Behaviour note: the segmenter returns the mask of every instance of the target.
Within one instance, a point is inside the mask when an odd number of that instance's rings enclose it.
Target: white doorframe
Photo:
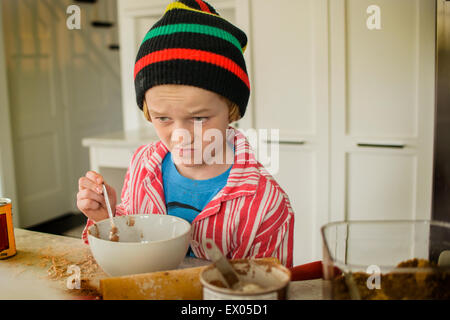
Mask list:
[[[4,52],[3,23],[2,3],[0,0],[0,116],[0,181],[0,197],[7,197],[12,199],[13,207],[13,221],[15,228],[20,226],[15,176],[14,166],[12,138],[10,121],[9,104],[5,56]]]

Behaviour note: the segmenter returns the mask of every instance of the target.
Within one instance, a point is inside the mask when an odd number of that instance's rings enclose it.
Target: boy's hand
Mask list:
[[[102,176],[94,171],[88,171],[85,176],[79,179],[79,191],[77,194],[77,207],[90,219],[97,222],[108,218],[108,214],[102,188],[102,184],[104,183],[107,190],[113,215],[115,214],[116,200],[116,193],[113,188],[105,183]]]

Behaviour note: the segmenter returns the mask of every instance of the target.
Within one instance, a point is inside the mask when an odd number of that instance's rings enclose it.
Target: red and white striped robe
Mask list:
[[[287,195],[260,163],[256,161],[254,154],[246,138],[239,130],[229,127],[235,142],[235,158],[225,187],[214,197],[197,217],[192,221],[192,232],[191,247],[195,255],[200,258],[208,259],[202,245],[203,240],[212,239],[228,259],[270,257],[277,257],[286,267],[291,267],[293,262],[293,245],[294,215]],[[116,216],[145,213],[150,214],[167,214],[163,186],[161,167],[162,161],[169,150],[162,142],[158,141],[140,147],[135,151],[126,175],[121,196],[122,202],[116,206]],[[87,243],[87,228],[94,223],[89,218],[81,238]]]

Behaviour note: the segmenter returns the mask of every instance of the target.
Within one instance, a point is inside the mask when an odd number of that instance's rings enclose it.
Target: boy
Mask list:
[[[201,0],[182,0],[169,4],[164,15],[147,33],[138,52],[134,72],[137,103],[153,126],[161,141],[139,147],[133,156],[125,178],[120,204],[116,206],[116,192],[106,184],[115,215],[140,214],[169,214],[182,217],[192,224],[191,254],[208,260],[202,244],[205,239],[212,239],[228,259],[275,256],[287,267],[292,267],[294,215],[287,195],[256,159],[244,134],[228,125],[244,116],[250,93],[250,87],[243,54],[248,40],[245,33],[219,16],[212,6]],[[91,171],[79,180],[78,207],[89,219],[82,238],[87,242],[87,228],[94,223],[108,217],[101,189],[104,177]]]

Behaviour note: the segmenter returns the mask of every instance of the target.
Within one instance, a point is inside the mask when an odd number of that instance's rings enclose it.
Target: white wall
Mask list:
[[[1,103],[0,138],[6,149],[2,153],[3,173],[3,186],[14,188],[13,164],[16,172],[17,202],[10,191],[2,189],[7,196],[13,198],[13,205],[16,209],[20,201],[21,227],[31,226],[76,210],[76,194],[78,190],[78,179],[89,170],[89,151],[80,143],[83,138],[122,130],[122,123],[119,51],[109,50],[108,46],[116,41],[117,27],[111,29],[93,28],[90,22],[97,18],[107,18],[105,11],[109,12],[109,20],[116,21],[115,0],[99,1],[101,10],[96,18],[95,6],[77,3],[81,10],[81,29],[68,30],[66,21],[69,16],[66,11],[68,6],[75,3],[69,0],[35,1],[21,0],[1,0],[2,8],[0,33],[3,38],[0,99]],[[7,99],[7,92],[9,96],[9,107],[3,100]]]
[[[15,227],[20,226],[16,193],[16,188],[14,174],[14,167],[12,143],[9,108],[9,104],[6,75],[6,69],[4,51],[3,26],[2,15],[2,2],[0,2],[0,197],[7,197],[13,200],[13,222]]]

